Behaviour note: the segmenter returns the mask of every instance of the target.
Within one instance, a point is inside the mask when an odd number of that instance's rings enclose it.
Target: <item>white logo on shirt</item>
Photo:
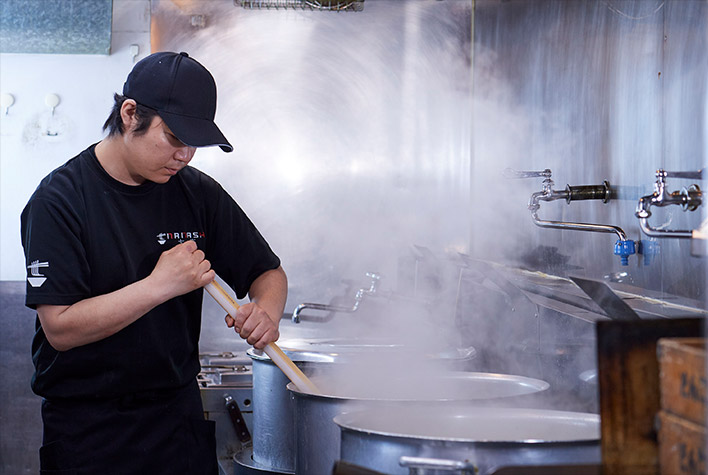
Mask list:
[[[31,276],[27,278],[29,284],[33,287],[41,287],[47,278],[42,275],[39,271],[40,268],[49,268],[49,262],[39,262],[39,260],[35,260],[27,267],[30,271]]]
[[[169,241],[173,240],[179,243],[182,243],[188,240],[196,240],[201,238],[205,238],[205,233],[200,231],[185,231],[183,232],[174,232],[160,233],[156,235],[158,243],[161,245],[163,245]]]

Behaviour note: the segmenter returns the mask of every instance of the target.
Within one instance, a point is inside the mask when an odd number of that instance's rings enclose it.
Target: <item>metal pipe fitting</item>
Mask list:
[[[610,187],[609,182],[605,180],[601,185],[592,185],[574,186],[566,185],[566,193],[567,195],[566,200],[568,204],[572,201],[587,200],[602,200],[603,203],[607,203],[610,199]]]

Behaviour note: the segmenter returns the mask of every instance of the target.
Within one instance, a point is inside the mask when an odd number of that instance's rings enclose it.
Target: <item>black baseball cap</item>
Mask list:
[[[218,145],[224,152],[231,152],[233,148],[214,122],[217,94],[215,81],[209,71],[186,53],[158,52],[148,56],[137,63],[128,76],[123,88],[123,95],[143,105],[156,110],[161,118],[178,139],[188,146],[199,147]]]

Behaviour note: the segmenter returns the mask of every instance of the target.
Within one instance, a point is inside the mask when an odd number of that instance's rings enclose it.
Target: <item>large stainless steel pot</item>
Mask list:
[[[340,431],[333,421],[334,417],[344,412],[380,407],[393,409],[402,405],[416,405],[422,402],[431,407],[443,404],[460,403],[485,405],[493,400],[500,405],[505,398],[519,402],[521,397],[539,392],[549,388],[546,382],[520,376],[466,372],[449,372],[420,380],[408,378],[390,378],[386,383],[379,381],[374,386],[367,386],[362,379],[359,389],[350,393],[339,391],[328,394],[311,394],[297,390],[291,382],[287,387],[294,401],[295,427],[295,472],[299,474],[317,475],[331,473],[334,462],[339,458],[340,442]],[[320,388],[331,388],[331,383],[318,378],[312,378]]]
[[[267,468],[275,472],[292,473],[295,469],[295,456],[294,413],[293,404],[286,388],[289,380],[264,352],[251,348],[246,352],[253,362],[253,419],[252,436],[253,440],[252,457],[254,465],[261,469]],[[336,370],[339,374],[347,374],[341,369],[348,364],[358,363],[370,359],[372,365],[383,356],[389,359],[410,357],[409,349],[405,345],[382,339],[371,339],[321,338],[319,339],[292,339],[280,341],[279,345],[286,355],[309,377],[324,375]],[[464,367],[476,355],[473,347],[442,351],[431,348],[430,353],[422,355],[424,360],[437,363],[446,368]]]
[[[500,408],[495,409],[449,405],[432,407],[426,406],[377,409],[340,414],[333,419],[341,430],[340,457],[344,461],[389,474],[408,474],[409,470],[418,474],[445,472],[488,474],[503,466],[520,465],[540,465],[591,464],[600,463],[600,416],[593,414],[536,409]]]
[[[285,386],[290,382],[285,375],[270,359],[266,354],[258,350],[250,349],[246,352],[252,358],[253,388],[253,397],[252,458],[256,465],[278,472],[290,473],[294,471],[295,456],[294,437],[294,418],[291,401]],[[331,357],[315,353],[294,351],[283,349],[284,353],[309,377],[316,371],[317,366],[331,363]]]

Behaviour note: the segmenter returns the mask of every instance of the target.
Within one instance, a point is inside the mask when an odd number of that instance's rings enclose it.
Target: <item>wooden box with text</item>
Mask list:
[[[662,410],[658,413],[656,421],[658,432],[660,473],[670,475],[705,475],[706,471],[706,428],[700,425]]]
[[[702,426],[706,425],[705,399],[706,393],[706,338],[663,338],[658,341],[657,352],[659,363],[659,380],[661,409],[674,415]]]

